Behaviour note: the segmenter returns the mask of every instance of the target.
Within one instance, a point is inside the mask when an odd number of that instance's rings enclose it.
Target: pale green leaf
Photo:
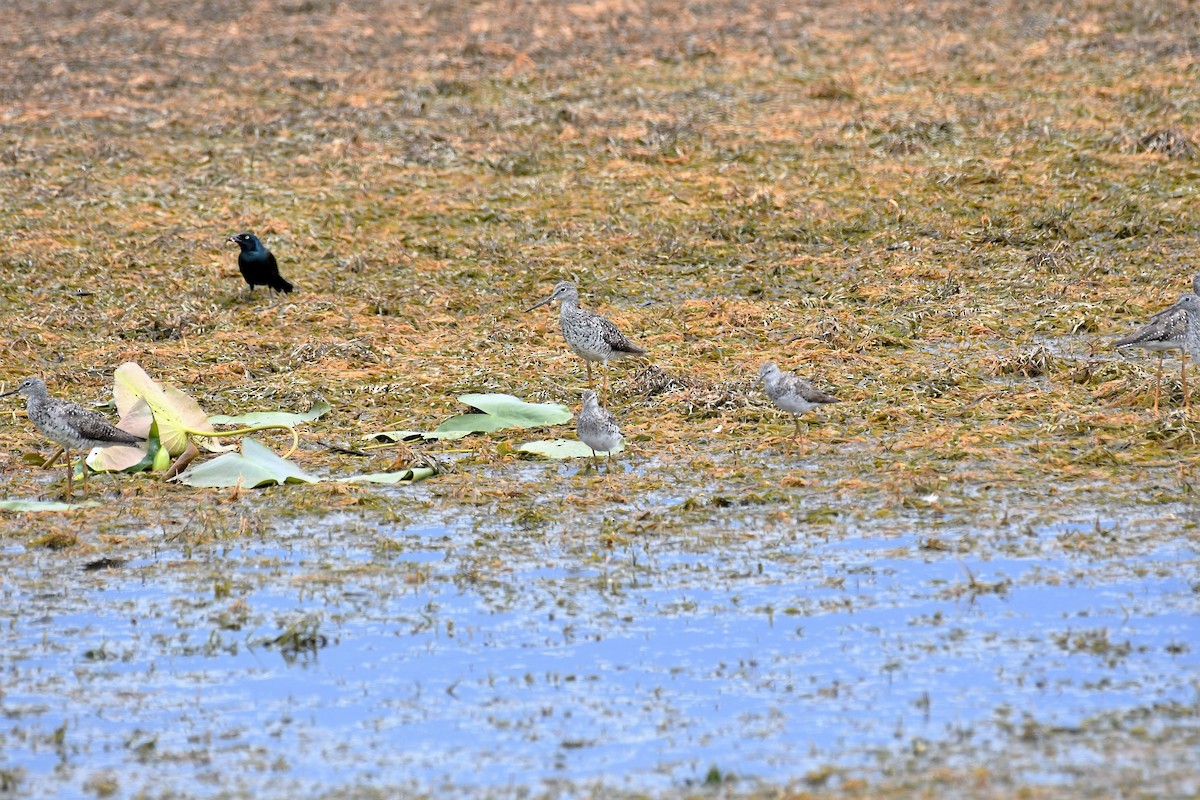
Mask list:
[[[594,455],[590,447],[581,441],[574,439],[557,439],[553,440],[543,440],[530,442],[519,445],[516,450],[537,455],[554,460],[558,460],[574,458],[590,458]],[[605,451],[596,451],[596,456],[602,458],[608,456]],[[623,444],[611,452],[616,453],[624,449]]]
[[[294,426],[298,424],[315,420],[332,410],[331,405],[322,399],[315,403],[309,411],[301,413],[260,411],[245,413],[237,416],[217,415],[209,417],[208,421],[214,425],[221,424],[233,424],[253,427],[261,425],[277,425]]]
[[[379,484],[395,485],[403,483],[414,483],[433,476],[437,473],[433,468],[425,467],[417,467],[401,471],[385,473],[376,473],[359,475],[336,479],[340,482],[352,483],[357,482],[367,482]]]
[[[128,470],[139,471],[134,468],[144,464],[142,470],[151,466],[150,450],[157,450],[160,446],[154,439],[138,446],[116,446],[93,449],[87,458],[87,464],[94,472],[116,472]],[[143,398],[138,398],[134,405],[122,414],[118,427],[131,433],[151,439],[150,434],[153,418],[152,410]]]
[[[189,486],[212,488],[240,486],[247,488],[291,482],[316,483],[321,479],[304,471],[293,462],[283,459],[271,450],[252,438],[243,438],[241,453],[228,453],[187,470],[174,479]]]
[[[490,432],[507,428],[530,428],[567,423],[572,419],[572,414],[566,407],[558,404],[531,404],[507,394],[467,394],[459,397],[459,401],[484,413],[460,415],[447,420],[427,436],[431,438],[460,438],[474,432]]]
[[[118,367],[114,375],[114,398],[119,412],[123,416],[131,411],[140,399],[149,406],[157,425],[159,439],[173,457],[180,455],[187,447],[189,430],[196,431],[215,432],[209,423],[206,414],[193,399],[177,389],[162,385],[150,378],[138,364],[130,362]],[[201,438],[197,443],[211,450],[227,449]]]
[[[31,500],[0,500],[0,510],[22,512],[67,511],[82,507],[94,507],[100,504],[94,501],[89,501],[73,504],[57,501]]]

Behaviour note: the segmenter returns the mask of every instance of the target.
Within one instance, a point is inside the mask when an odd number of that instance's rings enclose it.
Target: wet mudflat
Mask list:
[[[2,634],[5,680],[0,732],[16,796],[72,795],[281,797],[400,790],[429,795],[619,793],[686,794],[715,786],[748,793],[764,788],[842,792],[928,774],[1037,791],[1100,786],[1097,776],[1164,796],[1195,792],[1200,561],[1194,544],[1194,505],[1177,503],[1135,516],[1062,520],[1050,526],[994,518],[967,529],[921,514],[887,525],[825,524],[814,530],[740,510],[715,525],[604,540],[595,516],[524,530],[479,519],[445,517],[434,524],[388,523],[357,513],[280,522],[242,539],[183,547],[169,543],[108,551],[119,565],[17,546],[8,547]],[[1079,535],[1124,541],[1125,558],[1070,550]],[[649,497],[614,516],[643,517],[659,499]]]

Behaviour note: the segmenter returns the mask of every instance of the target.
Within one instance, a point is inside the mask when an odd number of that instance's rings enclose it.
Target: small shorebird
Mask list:
[[[577,420],[577,436],[593,451],[593,463],[597,457],[597,452],[606,452],[607,460],[611,465],[612,451],[620,446],[623,440],[617,421],[612,413],[599,405],[595,392],[589,389],[582,392],[583,406]]]
[[[556,300],[560,301],[560,319],[563,336],[571,350],[586,361],[589,389],[594,389],[591,366],[591,362],[598,362],[604,366],[604,399],[608,397],[607,361],[644,355],[645,351],[631,343],[627,337],[609,320],[599,315],[580,308],[578,290],[572,282],[564,281],[557,284],[547,298],[525,310],[529,312]]]
[[[800,435],[800,415],[822,405],[840,402],[837,398],[814,388],[811,384],[793,373],[781,371],[772,361],[762,365],[759,372],[759,377],[765,388],[767,395],[777,407],[793,415],[795,426],[794,440]]]
[[[1189,352],[1185,342],[1187,332],[1189,311],[1183,306],[1184,298],[1200,296],[1200,274],[1193,279],[1195,293],[1184,295],[1173,305],[1153,315],[1145,326],[1137,331],[1114,342],[1114,348],[1138,347],[1158,354],[1153,412],[1158,414],[1161,388],[1163,358],[1167,350],[1181,350],[1181,380],[1184,396],[1184,408],[1190,407],[1186,373],[1186,365]],[[1197,357],[1197,353],[1192,353],[1193,359]]]
[[[42,433],[62,448],[44,466],[51,466],[61,453],[65,453],[67,462],[67,477],[66,500],[70,500],[72,496],[73,467],[71,461],[71,451],[82,450],[81,463],[85,495],[87,491],[88,469],[85,456],[92,448],[119,445],[133,446],[146,442],[145,438],[127,432],[114,426],[98,413],[73,403],[49,396],[45,382],[39,377],[27,377],[16,388],[0,395],[2,397],[18,393],[26,397],[28,417]]]

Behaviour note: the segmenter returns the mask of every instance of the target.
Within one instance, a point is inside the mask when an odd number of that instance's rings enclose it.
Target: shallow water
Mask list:
[[[1120,534],[1155,525],[1157,543],[1133,558],[1065,557],[1051,543],[1075,530],[1095,530],[1095,520],[1047,528],[961,553],[921,548],[929,531],[873,537],[846,528],[827,538],[806,538],[765,525],[758,534],[730,535],[716,552],[696,538],[647,537],[610,551],[583,534],[478,530],[461,525],[391,528],[344,516],[222,545],[141,553],[117,569],[84,571],[85,560],[48,552],[16,553],[4,579],[0,740],[6,769],[18,776],[18,795],[78,794],[99,777],[115,780],[121,795],[142,789],[207,796],[229,791],[276,798],[352,786],[403,787],[445,793],[598,782],[616,788],[656,791],[703,781],[710,769],[784,784],[830,765],[870,771],[890,759],[1001,750],[1019,743],[1022,725],[1076,730],[1101,713],[1197,706],[1199,578],[1195,546],[1177,517],[1100,524]],[[1099,756],[1087,746],[1060,754],[1036,779],[1052,783]],[[946,542],[966,532],[938,530]]]

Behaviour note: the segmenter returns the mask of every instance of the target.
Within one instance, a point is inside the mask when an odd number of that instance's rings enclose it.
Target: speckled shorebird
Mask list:
[[[606,452],[608,463],[612,462],[612,451],[620,447],[623,440],[617,421],[612,413],[599,405],[596,394],[593,390],[585,390],[582,395],[583,405],[577,420],[577,436],[592,450],[594,462],[598,452]]]
[[[66,500],[71,500],[73,487],[72,450],[83,451],[81,459],[85,495],[87,490],[88,469],[85,456],[92,448],[119,445],[135,445],[145,442],[145,438],[130,433],[114,426],[98,413],[71,402],[51,397],[43,380],[39,377],[27,377],[14,389],[0,395],[2,397],[18,393],[26,397],[28,417],[43,434],[61,447],[67,461],[67,477]],[[57,452],[45,465],[49,466],[59,457]]]
[[[1200,295],[1200,274],[1193,279],[1194,294],[1184,294],[1176,303],[1152,316],[1146,325],[1137,331],[1114,342],[1116,348],[1138,347],[1158,354],[1153,412],[1158,413],[1160,399],[1163,359],[1166,352],[1172,350],[1181,350],[1181,379],[1185,408],[1190,407],[1186,373],[1188,349],[1185,345],[1188,323],[1188,312],[1182,304],[1185,298]],[[1192,353],[1194,361],[1197,354]]]
[[[814,388],[809,382],[792,373],[781,371],[776,364],[769,362],[762,365],[759,372],[759,377],[764,386],[768,396],[777,407],[792,414],[795,425],[794,439],[800,436],[800,415],[822,405],[840,402],[837,398]]]
[[[604,399],[608,397],[607,361],[644,355],[644,350],[636,346],[609,320],[599,315],[580,308],[578,291],[575,285],[567,280],[557,284],[547,298],[526,310],[528,312],[557,300],[560,302],[560,316],[562,333],[569,347],[575,354],[584,359],[587,369],[589,389],[594,389],[591,366],[591,362],[600,362],[604,367]]]

